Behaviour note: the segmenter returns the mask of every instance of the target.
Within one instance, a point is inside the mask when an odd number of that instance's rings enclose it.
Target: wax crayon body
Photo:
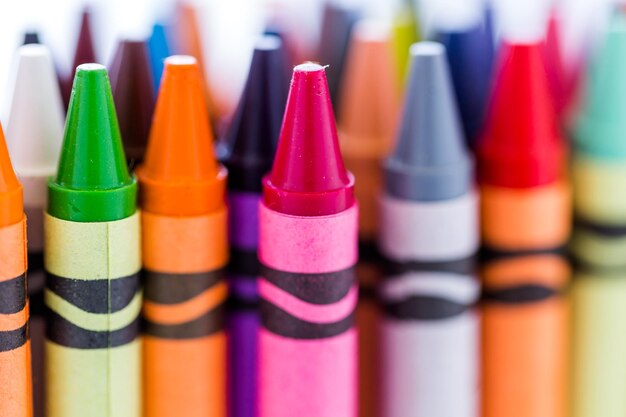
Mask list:
[[[47,274],[44,298],[47,310],[46,347],[46,416],[51,417],[72,417],[76,416],[111,417],[115,416],[136,417],[141,416],[141,345],[139,337],[139,316],[142,300],[139,276],[141,266],[140,245],[140,215],[136,208],[137,183],[128,173],[106,69],[99,64],[84,64],[77,68],[68,114],[65,134],[57,174],[48,181],[48,205],[44,220],[44,263]]]
[[[261,203],[259,215],[259,258],[264,268],[259,284],[261,299],[262,328],[260,332],[260,416],[286,417],[295,415],[323,417],[356,415],[357,335],[353,321],[353,312],[358,297],[353,268],[357,258],[357,205],[335,215],[310,217],[286,215],[270,209]]]
[[[571,227],[571,189],[565,174],[565,151],[547,82],[539,43],[504,45],[483,135],[478,143],[478,165],[481,196],[481,227],[483,242],[482,275],[485,299],[483,310],[482,337],[483,416],[566,416],[568,412],[569,306],[562,294],[570,280],[571,270],[564,253],[564,247],[568,241]]]
[[[29,311],[26,277],[27,256],[26,251],[26,219],[22,214],[22,219],[16,223],[0,227],[0,399],[0,415],[15,417],[32,417],[31,348],[28,325]]]
[[[224,307],[227,295],[227,285],[223,278],[223,269],[228,261],[227,230],[227,211],[225,201],[227,173],[215,160],[207,110],[204,101],[202,78],[195,58],[188,56],[174,56],[167,58],[144,163],[137,168],[143,217],[142,222],[143,276],[145,299],[143,309],[144,416],[156,417],[176,415],[181,417],[226,416],[226,336],[224,330]]]
[[[226,340],[223,327],[223,308],[227,293],[226,283],[222,279],[222,269],[227,261],[226,208],[222,208],[208,215],[188,217],[159,215],[144,211],[142,220],[145,297],[143,310],[144,322],[144,398],[145,416],[225,416]]]
[[[354,266],[357,260],[358,206],[354,197],[354,178],[345,168],[340,153],[329,90],[323,66],[306,62],[295,67],[272,170],[263,180],[263,200],[259,206],[259,259],[262,269],[258,283],[259,287],[262,325],[259,336],[259,413],[261,417],[284,417],[296,415],[307,417],[357,416],[357,336],[353,316],[358,297],[358,287],[354,275]]]

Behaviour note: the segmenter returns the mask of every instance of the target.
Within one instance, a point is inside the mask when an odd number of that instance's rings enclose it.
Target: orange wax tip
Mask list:
[[[225,202],[225,183],[227,175],[226,169],[217,163],[213,147],[213,140],[203,90],[202,79],[197,61],[194,57],[178,55],[166,59],[144,163],[136,171],[140,184],[140,199],[143,210],[156,214],[176,216],[191,216],[208,214],[220,209]]]
[[[19,222],[23,217],[23,199],[22,186],[18,180],[12,166],[2,129],[0,126],[0,227],[5,227]]]

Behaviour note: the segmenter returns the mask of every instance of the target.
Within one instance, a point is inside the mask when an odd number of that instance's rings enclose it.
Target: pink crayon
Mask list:
[[[306,63],[295,67],[281,132],[272,171],[263,179],[263,196],[259,213],[259,259],[262,265],[262,275],[259,281],[262,324],[259,340],[260,417],[357,417],[357,334],[354,324],[354,311],[359,295],[353,267],[357,260],[357,233],[358,207],[354,195],[354,178],[345,168],[340,154],[333,112],[324,68],[318,64]]]

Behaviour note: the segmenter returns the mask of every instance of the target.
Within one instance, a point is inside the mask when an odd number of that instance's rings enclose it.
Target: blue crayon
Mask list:
[[[166,26],[160,23],[157,23],[153,26],[151,35],[148,41],[148,45],[150,60],[153,76],[154,90],[158,91],[163,70],[165,58],[170,55],[170,48],[167,37]]]

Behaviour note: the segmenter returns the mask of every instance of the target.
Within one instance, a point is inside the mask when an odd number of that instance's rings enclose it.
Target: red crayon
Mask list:
[[[324,68],[318,64],[306,63],[295,67],[272,172],[263,179],[263,197],[259,213],[259,259],[263,267],[260,285],[262,325],[259,339],[260,417],[355,417],[357,412],[357,335],[354,325],[354,313],[358,290],[354,275],[354,265],[357,259],[357,231],[358,209],[354,194],[354,178],[345,168],[340,154],[334,118]]]

